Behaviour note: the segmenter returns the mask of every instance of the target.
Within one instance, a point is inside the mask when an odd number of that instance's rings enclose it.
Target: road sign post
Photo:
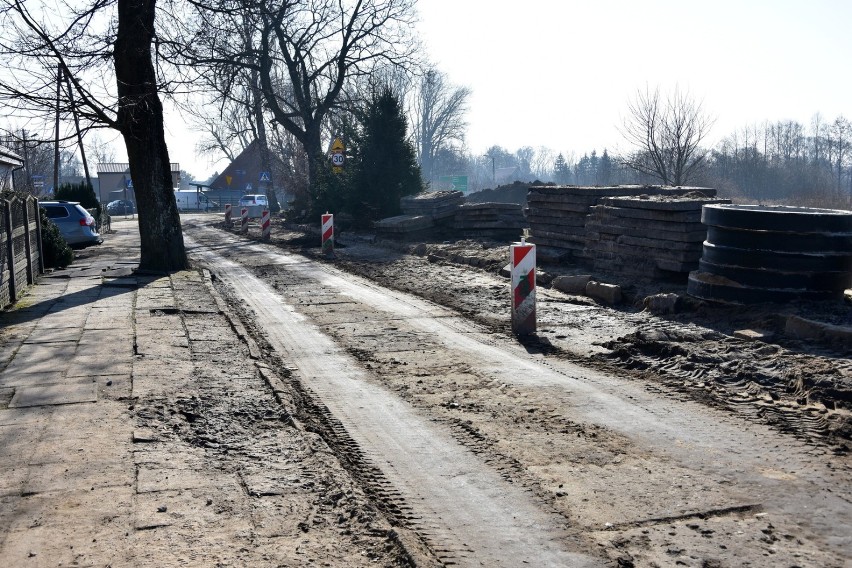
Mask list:
[[[345,146],[340,138],[336,138],[333,143],[331,149],[331,155],[330,157],[333,173],[342,173],[345,162]]]
[[[528,335],[536,333],[536,249],[534,244],[529,244],[524,237],[520,243],[515,243],[510,246],[511,283],[512,300],[511,319],[513,333],[517,335]]]

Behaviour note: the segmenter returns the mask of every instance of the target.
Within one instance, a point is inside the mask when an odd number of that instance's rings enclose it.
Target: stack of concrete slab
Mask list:
[[[433,218],[425,215],[402,215],[388,218],[375,222],[374,227],[377,235],[389,237],[414,238],[428,233],[435,225]]]
[[[591,206],[586,228],[585,258],[592,260],[596,269],[627,274],[650,277],[675,276],[681,273],[684,277],[691,271],[697,269],[702,252],[702,246],[707,234],[707,229],[701,222],[702,205],[731,202],[727,200],[707,198],[696,194],[686,196],[662,195],[631,197],[603,197],[598,205]]]
[[[609,197],[636,197],[644,195],[678,195],[693,194],[711,197],[715,196],[715,190],[706,188],[634,185],[622,186],[531,186],[528,196],[527,220],[530,226],[531,242],[547,247],[563,250],[576,259],[586,259],[586,223],[591,207],[597,205],[601,199]]]
[[[464,194],[459,191],[437,191],[433,192],[427,192],[401,198],[400,204],[403,214],[414,216],[428,216],[435,220],[442,219],[452,218],[459,206],[464,203]]]
[[[521,204],[509,203],[488,203],[469,203],[461,205],[456,211],[453,222],[453,228],[459,231],[466,237],[520,238],[526,223]]]

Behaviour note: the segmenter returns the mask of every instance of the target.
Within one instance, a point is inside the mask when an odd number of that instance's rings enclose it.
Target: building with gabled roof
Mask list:
[[[233,204],[239,201],[240,196],[247,194],[267,194],[275,178],[275,172],[268,172],[263,169],[259,143],[256,139],[248,145],[225,169],[222,173],[209,184],[209,188],[204,192],[219,204],[229,203]],[[273,168],[280,172],[284,165],[272,154]],[[280,201],[282,197],[279,191],[277,195]]]
[[[7,148],[0,146],[0,191],[10,190],[14,190],[13,176],[12,172],[23,166],[23,161],[21,157]]]
[[[105,163],[97,165],[97,173],[99,184],[97,195],[100,202],[105,203],[118,199],[127,199],[136,202],[132,180],[130,174],[129,163]],[[179,163],[171,163],[170,168],[174,188],[180,188],[180,168]]]

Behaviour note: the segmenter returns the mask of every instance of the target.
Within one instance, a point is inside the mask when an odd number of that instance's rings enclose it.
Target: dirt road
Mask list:
[[[209,266],[244,311],[272,357],[291,367],[321,411],[317,425],[378,502],[400,526],[415,533],[445,564],[517,566],[526,561],[533,565],[844,566],[852,554],[849,456],[840,447],[782,433],[750,412],[733,412],[697,401],[694,394],[661,381],[637,381],[635,375],[575,363],[585,347],[603,356],[612,355],[613,325],[566,329],[572,318],[545,320],[544,341],[523,345],[504,333],[494,302],[507,283],[486,272],[437,264],[367,248],[351,250],[337,263],[381,279],[398,275],[397,288],[442,289],[452,310],[405,292],[385,288],[332,266],[274,246],[252,243],[206,225],[211,222],[200,216],[184,219],[193,258]],[[594,314],[595,306],[554,297],[564,312]],[[648,322],[623,319],[621,336]],[[478,295],[485,299],[459,306],[459,298]],[[279,240],[281,247],[298,241],[298,234]],[[572,350],[558,347],[570,337]],[[684,326],[669,325],[670,334]]]

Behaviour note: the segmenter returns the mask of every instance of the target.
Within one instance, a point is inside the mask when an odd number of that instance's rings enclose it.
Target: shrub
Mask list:
[[[59,185],[54,194],[55,199],[75,202],[79,202],[84,208],[88,209],[97,208],[99,203],[91,185],[85,182],[71,184],[67,183]]]
[[[40,219],[41,223],[42,251],[45,268],[63,268],[69,265],[73,260],[74,256],[73,251],[62,236],[59,228],[48,218],[44,209],[39,208]]]

